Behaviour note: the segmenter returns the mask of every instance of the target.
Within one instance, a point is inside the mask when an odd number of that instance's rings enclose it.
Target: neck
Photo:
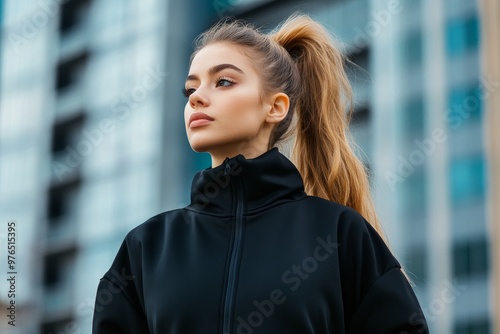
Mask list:
[[[268,151],[269,142],[274,124],[269,123],[265,123],[254,137],[246,139],[241,139],[213,147],[212,146],[208,152],[210,153],[212,162],[212,168],[219,166],[223,163],[226,157],[231,158],[241,154],[247,159],[252,159],[257,157]]]
[[[210,152],[212,163],[212,168],[219,166],[223,163],[226,157],[232,158],[238,155],[238,154],[242,154],[246,159],[252,159],[257,157],[263,154],[268,151],[267,149],[267,145],[246,145],[242,143],[236,147],[214,150]]]
[[[191,200],[190,209],[200,212],[205,212],[217,215],[234,215],[236,208],[233,202],[243,194],[246,212],[255,212],[264,208],[286,202],[301,199],[306,196],[301,175],[291,161],[275,147],[258,157],[251,159],[246,159],[242,154],[226,159],[217,167],[204,169],[197,172],[193,179],[191,190]]]

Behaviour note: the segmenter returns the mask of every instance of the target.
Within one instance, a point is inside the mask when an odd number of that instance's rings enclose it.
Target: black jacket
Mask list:
[[[271,334],[342,333],[428,333],[426,322],[418,302],[398,263],[377,233],[358,212],[348,207],[316,197],[305,195],[302,177],[295,167],[276,147],[256,158],[247,160],[241,155],[226,159],[220,166],[199,171],[193,179],[190,206],[162,213],[135,228],[126,236],[110,269],[99,282],[93,320],[93,333],[157,333],[166,334],[267,333]]]

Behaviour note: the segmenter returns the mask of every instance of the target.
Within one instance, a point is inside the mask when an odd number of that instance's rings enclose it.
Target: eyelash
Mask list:
[[[233,85],[235,83],[233,80],[226,77],[220,77],[215,81],[216,87],[220,87],[219,84],[222,81],[226,81],[230,83],[231,84],[227,86],[229,86]],[[187,88],[189,89],[184,88],[182,89],[182,93],[187,99],[194,91],[194,89],[192,88]]]
[[[187,98],[193,93],[188,91],[191,91],[191,87],[190,89],[183,88],[182,90],[182,94]]]

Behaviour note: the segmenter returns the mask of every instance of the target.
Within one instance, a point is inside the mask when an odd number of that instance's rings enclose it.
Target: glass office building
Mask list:
[[[477,2],[466,0],[384,0],[290,1],[271,0],[177,1],[49,0],[43,1],[6,0],[0,14],[2,31],[0,63],[0,240],[5,241],[7,222],[15,221],[17,229],[17,333],[89,333],[97,282],[113,259],[126,232],[155,214],[188,204],[192,175],[211,164],[206,154],[193,154],[186,139],[183,118],[184,98],[181,94],[194,36],[218,19],[228,15],[245,18],[270,29],[299,8],[327,26],[336,36],[340,47],[357,66],[347,68],[355,91],[355,111],[351,130],[361,149],[357,152],[369,169],[376,202],[392,248],[408,272],[433,333],[491,333],[489,289],[489,241],[485,211],[486,195],[486,161],[483,140],[484,99],[491,85],[480,73],[480,34]],[[0,295],[2,305],[9,302],[2,284]]]
[[[171,1],[155,0],[139,1],[75,0],[15,1],[5,2],[2,30],[0,125],[0,209],[1,233],[6,233],[7,221],[15,221],[17,228],[17,316],[16,333],[89,333],[97,284],[101,276],[109,267],[125,234],[132,228],[157,213],[188,204],[191,178],[195,171],[209,166],[207,156],[193,154],[186,140],[183,116],[184,98],[181,93],[187,71],[191,42],[197,33],[207,27],[216,17],[215,9],[204,1]],[[201,17],[194,22],[189,18],[194,8]],[[6,292],[2,283],[1,302],[8,303]]]

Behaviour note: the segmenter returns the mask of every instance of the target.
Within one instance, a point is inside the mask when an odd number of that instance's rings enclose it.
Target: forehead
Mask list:
[[[190,73],[203,72],[216,65],[223,63],[233,64],[245,71],[246,73],[252,69],[252,64],[249,57],[244,53],[243,48],[227,43],[220,42],[207,45],[200,50],[198,52],[193,59],[190,68]]]

